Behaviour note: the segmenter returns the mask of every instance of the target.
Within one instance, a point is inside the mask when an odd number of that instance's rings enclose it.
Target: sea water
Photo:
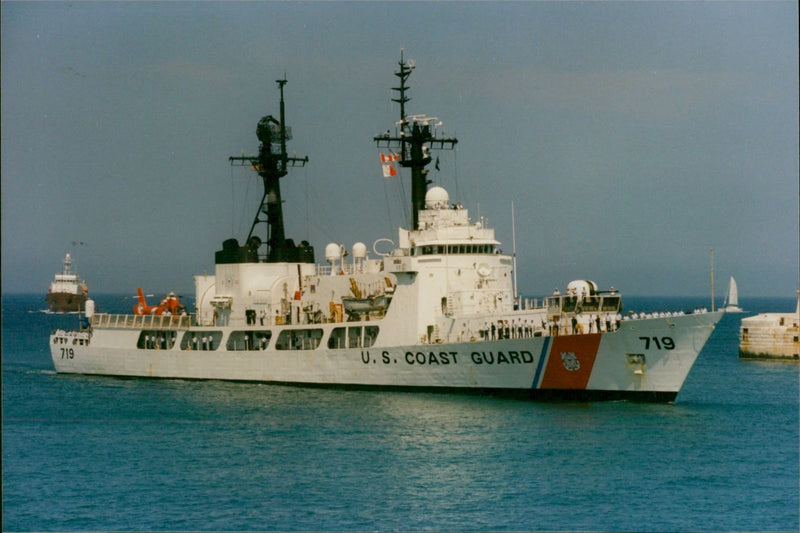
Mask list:
[[[724,316],[698,359],[675,403],[540,403],[472,395],[336,390],[215,381],[163,380],[57,375],[50,359],[47,336],[53,328],[73,328],[78,316],[45,314],[43,297],[7,295],[2,300],[2,454],[3,492],[2,527],[4,531],[127,530],[606,530],[610,531],[799,530],[798,431],[798,367],[797,363],[742,361],[737,358],[739,319],[757,312],[794,310],[795,299],[741,300],[745,314]],[[701,299],[626,299],[627,310],[690,309],[706,303]],[[126,312],[132,303],[113,296],[95,297],[101,311]]]

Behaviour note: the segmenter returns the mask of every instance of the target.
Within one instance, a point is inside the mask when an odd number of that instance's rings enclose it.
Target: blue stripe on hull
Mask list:
[[[548,351],[550,343],[551,337],[544,337],[544,341],[539,360],[537,364],[536,372],[532,384],[531,389],[537,389],[538,385],[540,381],[541,374]]]

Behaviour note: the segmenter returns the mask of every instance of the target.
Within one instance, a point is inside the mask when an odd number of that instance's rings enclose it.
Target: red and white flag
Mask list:
[[[382,165],[383,173],[383,177],[387,178],[397,176],[397,172],[393,165],[391,164],[384,164]]]
[[[400,154],[380,154],[381,164],[382,162],[383,177],[387,178],[397,176],[397,172],[393,164],[391,163],[400,159]]]

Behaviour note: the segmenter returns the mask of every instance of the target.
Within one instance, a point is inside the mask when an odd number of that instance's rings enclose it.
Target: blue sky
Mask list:
[[[2,6],[2,292],[44,292],[67,251],[93,292],[193,291],[192,275],[213,271],[213,253],[227,237],[246,237],[261,192],[254,173],[229,167],[228,156],[257,152],[256,123],[265,114],[279,114],[276,80],[286,75],[287,120],[295,135],[288,148],[311,160],[282,181],[288,237],[311,240],[321,263],[327,242],[351,244],[396,236],[410,187],[407,180],[383,180],[373,136],[392,126],[400,111],[390,100],[401,47],[416,64],[407,111],[436,116],[459,141],[456,152],[441,152],[441,171],[430,174],[475,216],[484,215],[511,252],[511,202],[515,209],[520,291],[537,297],[574,279],[589,279],[632,295],[706,295],[709,291],[709,250],[713,247],[718,296],[730,275],[736,276],[741,296],[792,296],[798,284],[798,21],[797,2],[466,2],[41,3],[5,1]]]

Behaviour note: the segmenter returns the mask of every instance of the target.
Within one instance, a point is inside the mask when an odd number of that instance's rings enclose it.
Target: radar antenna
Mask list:
[[[291,128],[286,127],[283,88],[288,83],[286,79],[277,80],[280,92],[280,116],[278,121],[271,115],[264,116],[258,123],[256,133],[261,143],[258,156],[233,156],[228,158],[232,166],[250,166],[262,177],[264,188],[263,195],[249,232],[245,247],[249,250],[248,261],[252,261],[252,255],[261,245],[261,240],[254,233],[258,223],[267,223],[267,247],[266,262],[314,262],[313,249],[307,242],[303,241],[300,246],[295,246],[291,239],[287,239],[285,235],[279,179],[287,175],[289,167],[304,166],[308,161],[308,157],[290,157],[287,152],[286,141],[292,138]]]
[[[404,62],[403,51],[401,48],[400,69],[394,73],[400,80],[399,86],[391,89],[399,93],[397,98],[391,100],[400,104],[400,119],[393,134],[388,130],[383,134],[374,137],[377,146],[398,149],[400,157],[399,162],[401,166],[411,169],[411,179],[412,229],[418,229],[419,219],[419,211],[424,208],[425,197],[427,186],[431,181],[426,179],[428,172],[425,168],[431,161],[430,148],[443,149],[453,149],[458,140],[454,137],[443,138],[436,130],[442,123],[435,118],[422,115],[406,115],[405,105],[410,99],[406,93],[411,87],[406,86],[406,81],[415,67],[414,61]]]

